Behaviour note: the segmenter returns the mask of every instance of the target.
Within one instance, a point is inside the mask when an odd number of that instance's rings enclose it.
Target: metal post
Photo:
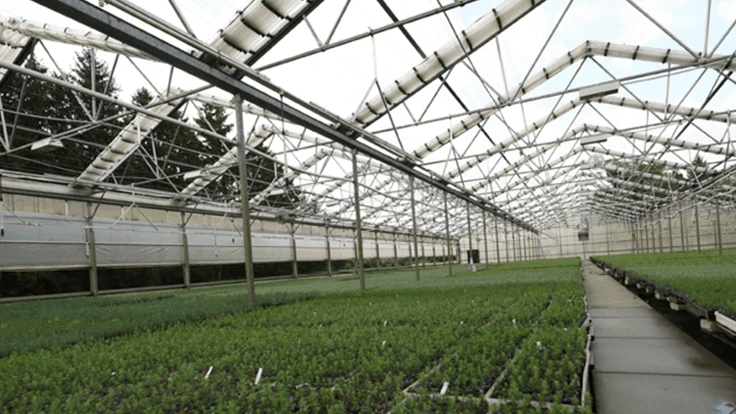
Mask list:
[[[563,252],[562,243],[563,239],[562,236],[561,227],[558,223],[557,227],[558,233],[558,239],[559,257],[562,258],[563,256]]]
[[[695,204],[694,209],[695,219],[696,231],[696,235],[697,249],[698,253],[701,253],[702,249],[701,244],[700,229],[699,222],[699,215],[698,206],[699,205]]]
[[[447,260],[449,268],[449,276],[452,276],[452,264],[451,243],[449,225],[449,212],[447,198],[447,193],[443,193],[445,216],[446,239],[447,247]]]
[[[494,232],[495,236],[496,254],[496,264],[500,264],[500,250],[498,232],[498,217],[494,215]]]
[[[237,94],[234,98],[236,119],[237,148],[238,155],[241,207],[242,225],[243,233],[244,262],[246,277],[248,300],[248,309],[251,310],[255,309],[254,275],[253,264],[249,201],[249,189],[247,181],[247,169],[245,151],[245,138],[242,108],[242,97]]]
[[[661,212],[658,212],[657,216],[658,218],[659,241],[660,254],[664,252],[663,238],[662,225],[662,221]]]
[[[606,247],[607,255],[611,256],[610,241],[610,237],[608,224],[608,220],[606,219],[604,222],[604,227],[606,235]]]
[[[516,262],[517,260],[516,240],[514,228],[514,226],[512,223],[511,226],[512,245],[513,261]]]
[[[411,202],[412,224],[412,231],[414,250],[413,259],[414,259],[413,263],[415,268],[415,272],[416,280],[419,281],[420,279],[420,275],[418,255],[417,227],[416,213],[414,184],[414,180],[413,176],[409,176],[409,188],[411,195]]]
[[[436,241],[434,241],[432,247],[433,261],[433,265],[435,265],[437,260],[436,249]]]
[[[182,257],[183,261],[182,265],[183,273],[184,285],[187,289],[191,287],[191,280],[190,263],[189,254],[188,237],[186,233],[186,224],[185,213],[181,211],[181,223],[182,245]]]
[[[685,236],[685,231],[683,214],[682,207],[680,204],[679,218],[680,220],[681,243],[681,248],[682,252],[685,252],[687,248],[687,240]]]
[[[468,228],[468,254],[469,252],[468,259],[469,267],[471,272],[475,272],[476,270],[475,264],[473,258],[473,254],[472,231],[470,211],[470,204],[466,203],[467,222]]]
[[[486,216],[486,212],[484,211],[482,212],[483,218],[483,231],[484,239],[485,251],[485,255],[486,269],[490,268],[489,260],[488,247],[487,233]]]
[[[636,252],[636,234],[635,232],[633,220],[629,221],[631,233],[631,250],[632,254]]]
[[[654,222],[651,223],[652,239],[652,251],[653,253],[656,252],[656,240],[655,227]],[[660,226],[660,253],[661,251],[661,224]],[[653,221],[653,216],[652,219]]]
[[[521,261],[525,261],[526,259],[526,255],[525,236],[523,230],[519,230],[519,260]]]
[[[505,248],[505,261],[507,264],[510,260],[509,259],[509,252],[508,237],[508,233],[507,222],[508,221],[504,220],[504,228]]]
[[[717,243],[719,256],[723,254],[723,248],[721,228],[720,213],[720,208],[719,206],[720,204],[718,200],[716,200],[716,225]]]
[[[394,233],[393,237],[393,241],[394,261],[394,268],[397,269],[398,269],[399,265],[398,253],[397,249],[396,236]]]
[[[375,233],[376,253],[377,265],[377,269],[380,269],[381,267],[380,256],[380,248],[379,241],[378,232],[377,229]]]
[[[674,252],[673,237],[673,231],[671,219],[671,211],[668,207],[667,213],[668,223],[669,233],[668,231],[669,237],[669,241],[670,253]]]
[[[461,241],[459,238],[456,243],[456,254],[457,264],[460,265],[462,264],[461,258],[462,260],[461,251],[462,253]]]
[[[295,235],[295,227],[294,223],[291,223],[290,228],[291,233],[292,267],[292,277],[297,279],[298,275],[298,262],[297,249]]]
[[[422,240],[421,245],[422,263],[422,267],[426,267],[426,260],[425,245],[425,241],[423,237]]]
[[[98,274],[96,252],[95,234],[93,228],[93,218],[91,204],[87,202],[87,243],[89,262],[89,271],[90,291],[93,296],[97,296],[99,291]]]
[[[357,150],[352,150],[352,161],[354,196],[354,204],[356,220],[356,246],[357,252],[356,261],[356,265],[360,282],[360,290],[366,290],[365,282],[365,278],[363,250],[362,227],[360,208],[360,201],[358,177],[359,177],[357,162]]]
[[[329,223],[326,219],[325,224],[326,242],[327,264],[327,268],[328,276],[331,277],[332,275],[331,251],[330,235],[329,224]]]

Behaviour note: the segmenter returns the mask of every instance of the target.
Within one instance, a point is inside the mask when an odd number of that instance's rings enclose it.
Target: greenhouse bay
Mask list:
[[[736,413],[736,146],[730,130],[736,119],[736,4],[730,0],[210,0],[19,0],[0,4],[0,413],[546,413],[551,414]]]

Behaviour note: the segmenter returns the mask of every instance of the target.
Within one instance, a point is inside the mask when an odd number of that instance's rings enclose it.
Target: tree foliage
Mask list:
[[[34,173],[46,173],[75,177],[85,170],[124,127],[135,121],[135,114],[127,112],[120,107],[33,77],[17,75],[10,78],[2,92],[2,101],[14,151],[3,160],[3,168]],[[164,120],[148,133],[138,149],[114,172],[112,180],[118,183],[165,191],[180,191],[189,184],[183,177],[185,173],[211,165],[231,149],[231,145],[209,135],[196,132]],[[25,67],[119,99],[121,90],[107,63],[87,47],[76,53],[72,66],[67,73],[51,73],[33,54],[26,60]],[[285,174],[284,167],[271,159],[272,155],[267,146],[268,140],[247,155],[248,179],[251,195],[259,193]],[[191,122],[197,126],[234,140],[234,126],[230,121],[230,115],[223,107],[205,104]],[[237,165],[233,165],[228,171],[205,188],[200,196],[207,196],[223,201],[237,200],[240,192]],[[267,198],[266,203],[288,209],[300,204],[301,196],[289,179],[282,191]],[[30,144],[40,139],[66,133],[62,138],[64,147],[50,152],[31,152]],[[133,104],[144,107],[152,104],[157,98],[156,94],[143,87],[136,90],[130,99]],[[185,117],[186,108],[179,107],[168,116],[186,122],[191,121]]]

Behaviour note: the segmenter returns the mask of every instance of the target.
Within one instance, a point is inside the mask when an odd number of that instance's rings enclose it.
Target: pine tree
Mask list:
[[[32,153],[30,149],[30,144],[38,140],[55,134],[66,129],[66,122],[57,120],[63,117],[63,107],[58,103],[63,92],[60,87],[52,83],[29,76],[14,74],[5,84],[1,93],[10,146],[14,153],[5,157],[2,161],[3,168],[36,173],[60,173],[64,172],[57,154],[40,152]],[[46,75],[49,70],[31,54],[23,65],[27,68]]]
[[[260,153],[250,152],[246,153],[246,159],[248,175],[248,181],[251,197],[263,191],[274,181],[285,174],[283,166],[259,154],[261,153],[273,156],[266,144],[262,143],[254,148]],[[229,136],[234,126],[228,123],[227,112],[220,106],[205,104],[201,112],[204,116],[195,119],[195,123],[201,128],[211,130],[223,136]],[[233,165],[228,172],[207,187],[208,193],[212,196],[218,197],[224,200],[234,200],[239,198],[238,165]],[[288,189],[284,193],[267,197],[267,203],[276,206],[289,209],[299,204],[300,198],[299,192],[294,190],[293,184],[290,180],[285,186]],[[229,149],[220,140],[204,135],[200,135],[200,139],[205,143],[206,150],[216,157],[203,157],[203,165],[213,163]]]
[[[58,151],[60,157],[65,157],[64,164],[81,173],[102,151],[114,138],[119,132],[124,120],[116,118],[84,132],[73,138],[66,140],[63,151]],[[65,127],[70,129],[91,121],[90,116],[97,120],[101,120],[120,114],[123,109],[109,103],[104,103],[84,94],[76,94],[66,88],[62,88],[61,97],[57,103],[64,112],[64,118],[71,120]],[[92,89],[92,52],[90,48],[85,48],[80,52],[76,53],[72,69],[66,80],[88,89]],[[108,68],[107,63],[98,56],[94,64],[95,82],[95,90],[114,98],[118,97],[119,88]],[[93,114],[92,107],[96,109]]]
[[[179,191],[188,184],[183,178],[182,173],[201,165],[201,154],[207,149],[192,130],[163,120],[153,131],[148,133],[142,144],[146,151],[139,150],[127,160],[127,164],[122,167],[120,179],[122,183],[133,183],[148,179],[149,183],[142,186],[168,191],[174,190]],[[154,100],[154,96],[147,89],[142,87],[135,92],[131,100],[136,106],[147,106]],[[182,118],[182,111],[174,110],[168,116],[186,122],[186,118]],[[158,168],[161,177],[157,177],[150,168]],[[155,164],[150,158],[144,162],[144,157],[153,157],[155,152],[156,158]],[[135,118],[131,117],[129,122]]]

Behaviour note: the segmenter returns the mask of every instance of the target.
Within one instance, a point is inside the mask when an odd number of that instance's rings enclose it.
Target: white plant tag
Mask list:
[[[383,340],[382,345],[383,346],[385,346],[386,342],[387,341]]]
[[[449,386],[449,382],[444,382],[439,394],[440,395],[445,395],[447,391]]]
[[[258,372],[256,376],[254,384],[257,386],[261,378],[263,370],[263,368],[259,368]]]
[[[388,326],[387,325],[387,320],[385,320],[384,323],[384,327]]]
[[[213,366],[210,366],[210,367],[207,372],[204,378],[207,379],[208,379],[213,370]]]

